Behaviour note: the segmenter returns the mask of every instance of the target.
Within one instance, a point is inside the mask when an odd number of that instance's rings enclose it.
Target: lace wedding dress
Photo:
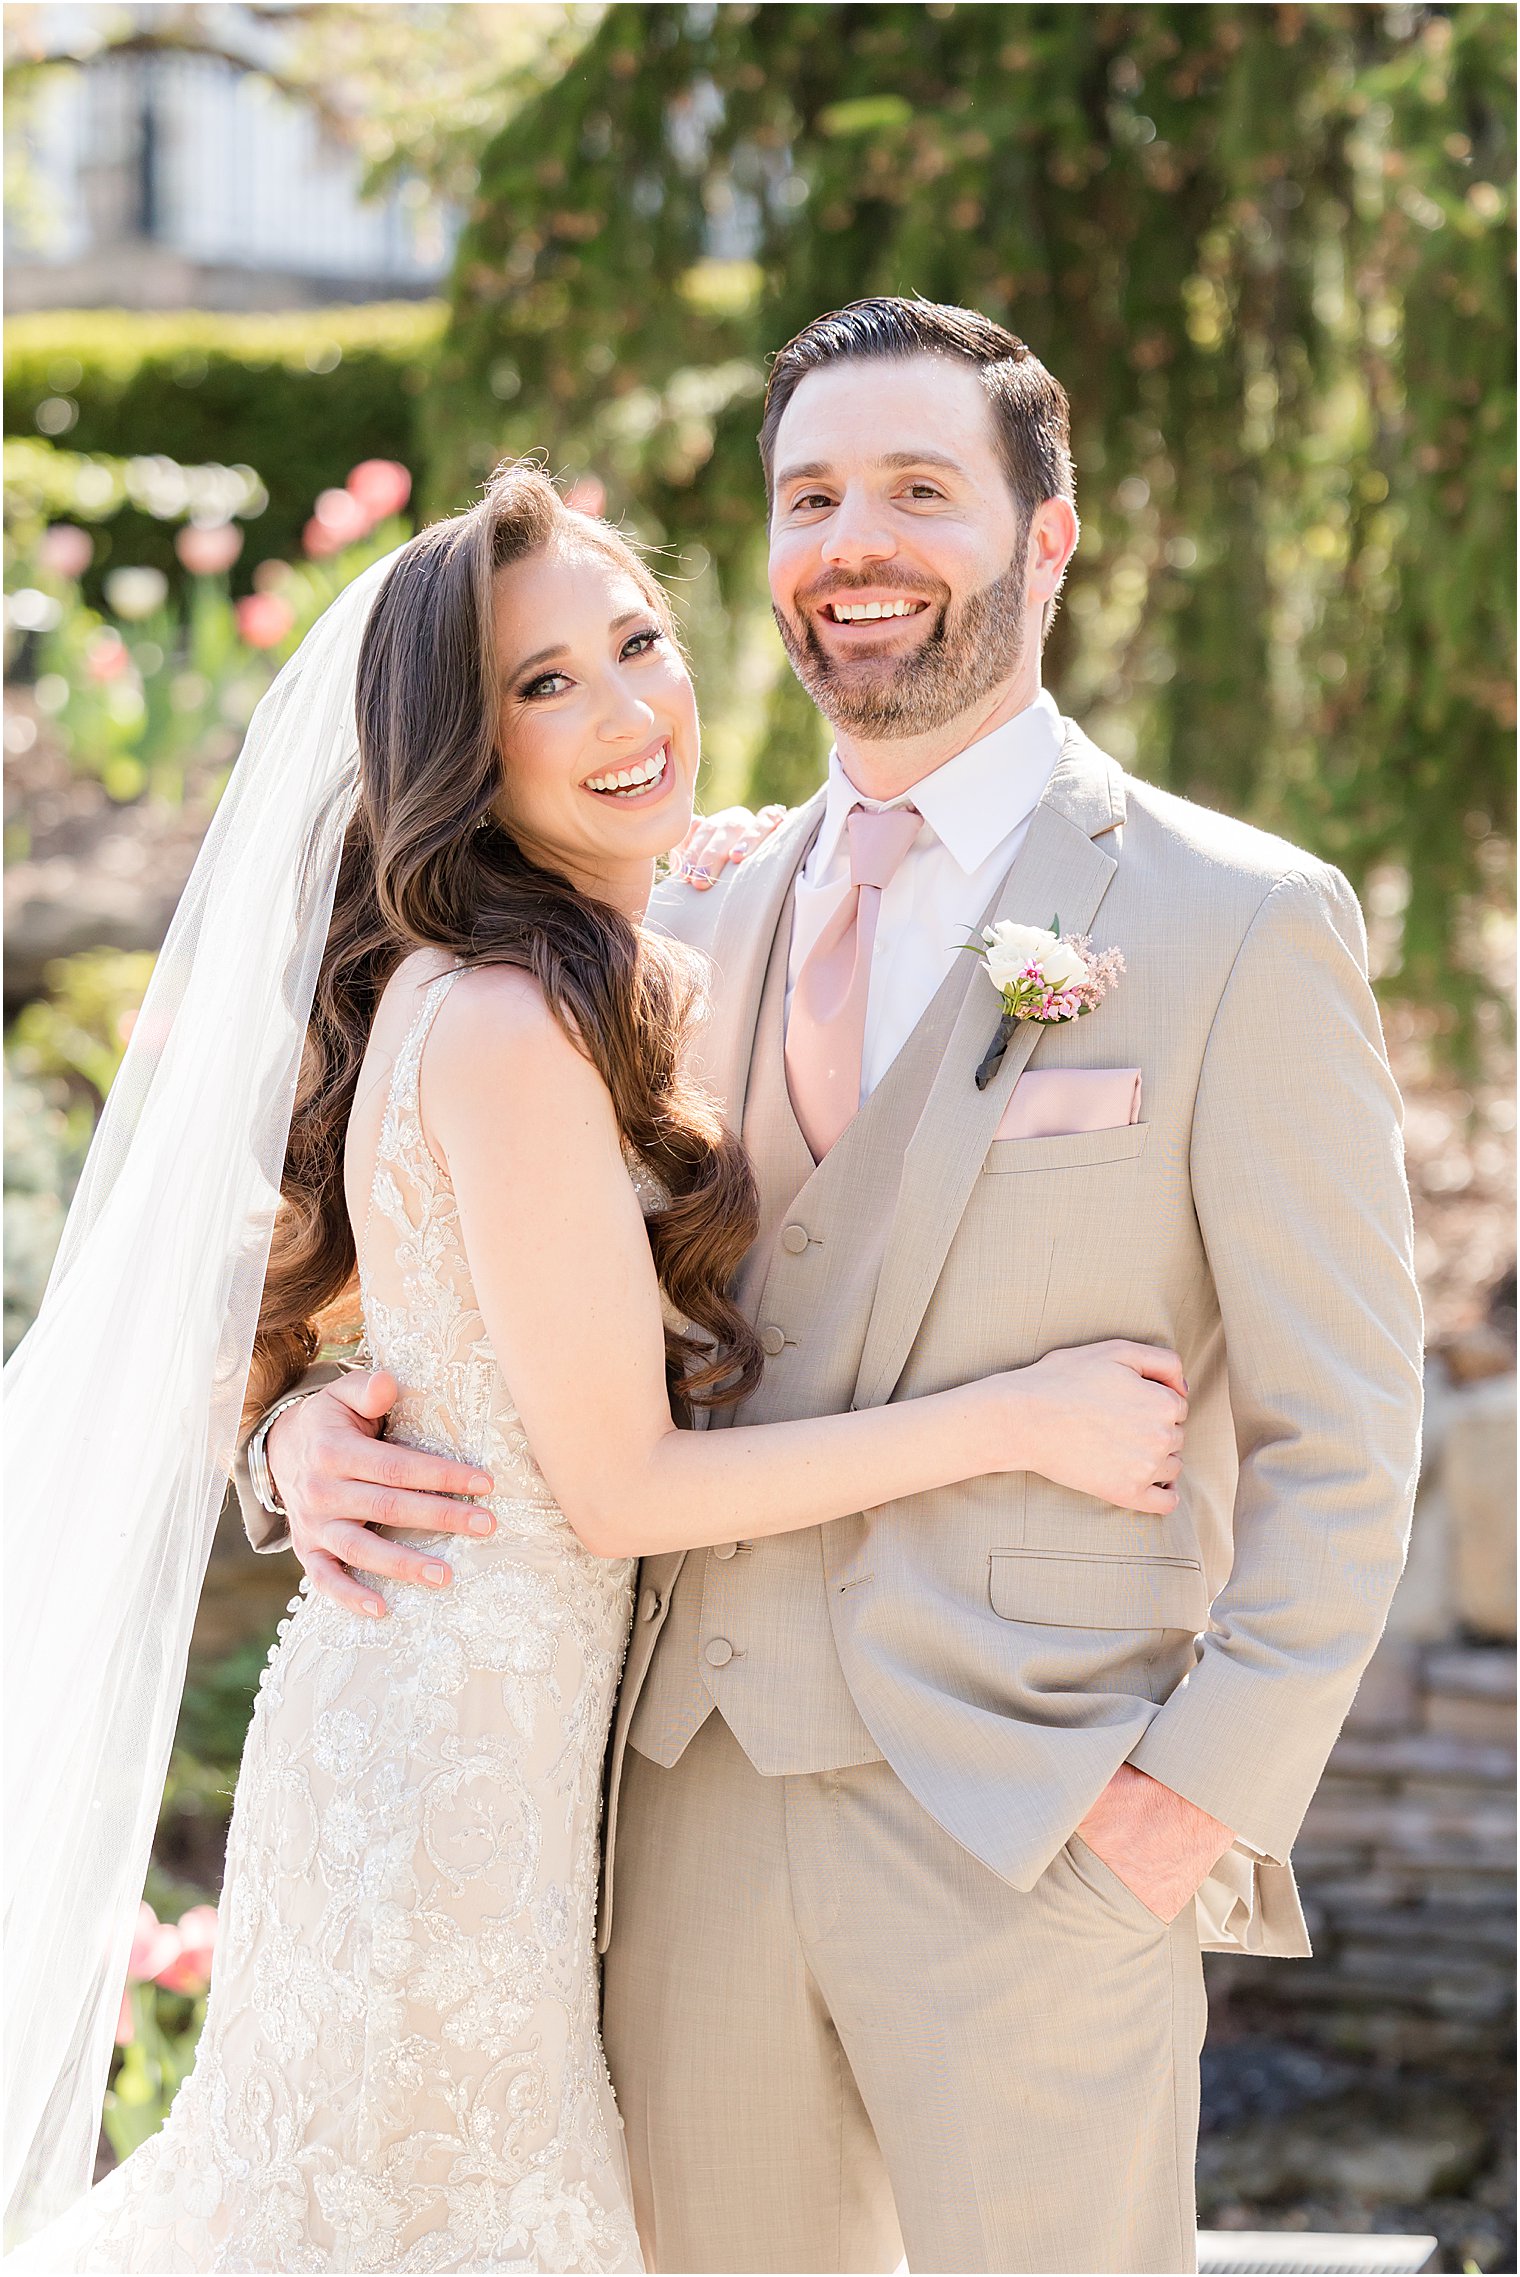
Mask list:
[[[17,2269],[103,2271],[636,2271],[641,2268],[620,2129],[599,2040],[594,1924],[603,1753],[630,1620],[634,1562],[593,1557],[569,1528],[534,1460],[475,1303],[449,1181],[426,1147],[418,1111],[422,1049],[455,972],[432,982],[397,1058],[379,1144],[359,1271],[369,1353],[403,1385],[389,1435],[490,1469],[497,1530],[489,1539],[409,1536],[448,1555],[455,1579],[441,1590],[382,1581],[386,1620],[353,1615],[302,1586],[262,1678],[231,1817],[214,1982],[196,2061],[163,2130],[13,2260]],[[646,1211],[659,1204],[643,1170],[632,1172]]]

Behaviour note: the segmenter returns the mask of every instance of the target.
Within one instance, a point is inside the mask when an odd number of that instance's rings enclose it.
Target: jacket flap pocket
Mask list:
[[[1204,1576],[1199,1562],[1179,1557],[1132,1558],[1098,1553],[1062,1553],[1033,1550],[992,1551],[989,1586],[991,1607],[1001,1618],[1035,1624],[1086,1628],[1179,1629],[1196,1635],[1207,1625],[1209,1605]]]
[[[985,1172],[1039,1171],[1081,1167],[1136,1157],[1145,1149],[1151,1126],[1147,1123],[1136,1123],[1100,1130],[1037,1138],[995,1140],[989,1147],[983,1165]]]

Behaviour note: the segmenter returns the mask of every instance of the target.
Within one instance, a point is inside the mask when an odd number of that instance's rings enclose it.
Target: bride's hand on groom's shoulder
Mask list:
[[[754,813],[742,806],[729,807],[713,815],[695,817],[686,838],[671,856],[671,876],[699,891],[708,891],[716,881],[725,863],[739,863],[769,836],[786,815],[786,807],[773,803]]]
[[[399,1396],[395,1379],[387,1373],[352,1372],[302,1400],[275,1419],[265,1446],[270,1472],[288,1517],[292,1546],[314,1587],[337,1603],[376,1619],[385,1615],[384,1599],[360,1577],[377,1575],[442,1588],[453,1578],[449,1566],[435,1557],[386,1536],[389,1528],[482,1536],[494,1531],[494,1516],[478,1503],[450,1498],[490,1493],[490,1476],[466,1464],[386,1441],[381,1435],[384,1419]]]

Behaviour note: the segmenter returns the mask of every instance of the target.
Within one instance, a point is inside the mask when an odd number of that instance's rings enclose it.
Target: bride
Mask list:
[[[709,1434],[676,1428],[697,1408],[741,1400],[761,1370],[758,1338],[727,1292],[756,1226],[749,1167],[686,1064],[701,982],[691,954],[640,929],[656,861],[688,831],[699,752],[695,698],[663,591],[609,526],[568,509],[535,467],[503,466],[473,509],[429,528],[337,602],[267,697],[163,956],[39,1321],[16,1364],[12,1414],[14,1575],[11,2012],[7,2129],[17,2268],[119,2271],[639,2270],[618,2117],[600,2047],[593,1931],[602,1760],[640,1554],[786,1532],[981,1473],[1035,1468],[1139,1510],[1172,1506],[1183,1408],[1173,1355],[1111,1344],[880,1410]],[[161,2133],[86,2193],[110,2036],[209,1534],[236,1431],[298,1379],[321,1343],[353,1333],[401,1387],[390,1435],[468,1465],[473,1533],[412,1541],[455,1553],[449,1588],[371,1576],[368,1610],[302,1591],[270,1657],[247,1740],[228,1845],[216,1974],[196,2063]]]

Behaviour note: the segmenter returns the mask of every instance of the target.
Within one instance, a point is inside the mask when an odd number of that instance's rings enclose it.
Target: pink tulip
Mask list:
[[[252,583],[255,591],[283,593],[292,583],[295,573],[291,564],[277,557],[271,557],[257,564],[252,574]]]
[[[179,1932],[171,1925],[160,1923],[152,1907],[144,1900],[139,1907],[138,1919],[128,1963],[128,1983],[153,1981],[178,1955],[180,1948]]]
[[[357,465],[349,472],[346,488],[362,508],[370,525],[402,512],[411,495],[412,479],[406,467],[397,462],[372,458]]]
[[[302,535],[302,550],[309,558],[315,560],[324,559],[342,550],[343,540],[314,516],[305,525]]]
[[[289,602],[281,594],[265,591],[245,596],[235,604],[235,616],[240,636],[249,646],[260,649],[272,649],[286,638],[295,624],[295,614]]]
[[[119,678],[130,669],[130,655],[120,635],[110,628],[103,628],[91,637],[86,654],[86,668],[90,678],[99,683],[106,683]]]
[[[38,554],[39,565],[51,574],[73,580],[83,575],[93,559],[94,545],[89,533],[77,525],[59,523],[48,528],[39,543]]]
[[[205,1991],[210,1982],[218,1925],[217,1909],[209,1904],[189,1908],[181,1917],[177,1926],[178,1950],[174,1957],[156,1973],[156,1981],[166,1989],[194,1996]]]
[[[186,569],[197,575],[215,575],[229,570],[241,553],[244,541],[242,532],[228,521],[214,526],[186,525],[177,532],[174,543],[177,555]]]
[[[364,536],[372,525],[373,518],[357,498],[345,488],[324,490],[317,499],[313,519],[326,538],[333,542],[335,547],[342,547]],[[307,551],[312,550],[308,539]]]

